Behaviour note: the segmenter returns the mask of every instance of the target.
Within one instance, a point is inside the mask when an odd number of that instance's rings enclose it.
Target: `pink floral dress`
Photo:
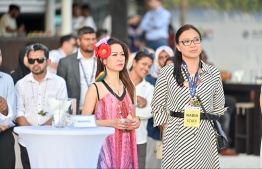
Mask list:
[[[103,169],[108,168],[121,169],[119,168],[127,169],[131,169],[138,168],[138,161],[137,148],[136,141],[135,130],[129,131],[131,132],[126,132],[120,129],[115,129],[115,133],[107,137],[104,142],[99,155],[98,161],[97,168],[101,168]],[[127,117],[129,111],[133,112],[132,102],[130,97],[128,93],[127,93],[125,89],[121,97],[117,96],[107,84],[103,81],[102,81],[107,88],[110,92],[98,101],[98,104],[95,110],[95,115],[97,120],[103,120],[120,118],[121,115],[120,112],[121,111],[123,119]]]

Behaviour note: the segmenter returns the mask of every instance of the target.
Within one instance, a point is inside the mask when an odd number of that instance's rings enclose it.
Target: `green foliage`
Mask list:
[[[201,103],[199,100],[195,99],[193,103],[193,106],[196,107],[200,107]]]
[[[45,113],[42,109],[40,112],[38,112],[39,115],[44,116],[48,113],[46,111]]]
[[[261,12],[262,10],[262,0],[185,0],[186,6],[188,8],[198,7],[203,9],[212,8],[219,11],[228,11],[239,10],[243,12]],[[167,9],[180,7],[180,4],[182,0],[164,0],[164,7],[168,8]]]

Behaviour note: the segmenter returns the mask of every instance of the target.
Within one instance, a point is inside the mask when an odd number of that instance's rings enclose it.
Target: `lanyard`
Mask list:
[[[198,78],[198,73],[199,67],[197,71],[197,73],[196,71],[193,81],[192,78],[190,76],[189,72],[188,74],[188,69],[186,64],[183,60],[182,63],[183,65],[187,71],[187,76],[189,83],[189,87],[191,98],[194,98],[196,91],[197,82]]]
[[[84,75],[85,80],[88,87],[89,87],[89,85],[86,74],[85,73],[83,65],[81,61],[81,59],[79,59],[79,64],[80,62],[81,69]],[[93,65],[92,72],[90,80],[90,84],[91,83],[93,78],[95,66],[95,57],[94,60]]]

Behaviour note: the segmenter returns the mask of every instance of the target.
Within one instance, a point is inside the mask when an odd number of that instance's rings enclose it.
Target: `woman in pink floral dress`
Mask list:
[[[135,99],[135,88],[129,77],[126,67],[128,59],[128,50],[126,45],[122,42],[116,39],[107,37],[101,40],[94,45],[97,59],[97,82],[90,85],[86,96],[82,114],[92,114],[94,111],[97,122],[97,125],[102,126],[115,127],[115,133],[107,137],[103,144],[101,151],[99,155],[97,168],[138,168],[138,161],[135,131],[134,129],[138,128],[140,124],[139,118],[135,116],[134,107]]]

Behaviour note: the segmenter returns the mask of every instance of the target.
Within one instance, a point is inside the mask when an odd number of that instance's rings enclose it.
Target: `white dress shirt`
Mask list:
[[[6,100],[8,107],[8,114],[7,116],[3,115],[0,111],[0,125],[6,126],[9,125],[9,127],[15,126],[14,125],[13,121],[16,113],[15,108],[15,97],[14,88],[14,84],[13,80],[11,76],[5,73],[1,72],[0,73],[0,96],[4,98]]]
[[[18,34],[15,32],[11,32],[13,33],[6,32],[6,27],[8,27],[15,30],[16,28],[17,30],[17,26],[16,19],[11,17],[8,13],[6,14],[5,14],[1,17],[0,22],[0,36],[5,37],[14,37]]]
[[[147,100],[147,102],[146,107],[142,108],[136,108],[136,116],[139,116],[141,120],[139,128],[135,130],[136,132],[136,140],[137,144],[143,144],[147,142],[147,135],[148,135],[147,131],[147,127],[148,119],[152,117],[152,113],[151,112],[152,110],[150,105],[153,97],[154,86],[152,85],[148,82],[143,79],[143,81],[136,86],[136,95],[142,97]]]
[[[50,59],[52,63],[56,63],[58,64],[60,59],[64,58],[66,55],[60,47],[59,49],[55,49],[50,51],[49,54],[49,59]],[[48,65],[47,70],[50,72],[56,74],[57,70],[49,66]]]
[[[87,26],[92,27],[96,32],[97,28],[96,25],[92,16],[89,16],[83,19],[81,25],[80,23],[80,28],[84,27],[82,26]]]
[[[23,79],[19,80],[15,86],[16,91],[17,107],[17,117],[24,116],[30,124],[34,126],[43,124],[47,121],[53,116],[53,112],[52,112],[48,103],[48,99],[51,98],[60,99],[64,99],[68,98],[66,84],[64,79],[58,76],[47,71],[45,78],[40,82],[36,81],[31,73],[25,76]],[[44,116],[37,114],[42,110],[48,113]],[[21,145],[25,146],[21,138],[19,138],[18,141]]]
[[[84,18],[83,16],[79,16],[77,17],[73,17],[72,19],[73,31],[76,31],[77,33],[78,29],[82,28],[80,26]]]
[[[59,49],[55,49],[50,51],[49,54],[49,59],[50,59],[52,63],[57,63],[57,65],[60,59],[65,57],[66,55],[60,47]]]
[[[95,78],[96,71],[97,67],[97,61],[95,56],[92,57],[87,59],[81,53],[79,48],[77,58],[79,61],[80,80],[81,88],[80,98],[79,105],[79,110],[82,110],[83,107],[86,94],[87,91],[89,86],[90,85],[94,82]],[[82,67],[81,65],[82,62]]]

